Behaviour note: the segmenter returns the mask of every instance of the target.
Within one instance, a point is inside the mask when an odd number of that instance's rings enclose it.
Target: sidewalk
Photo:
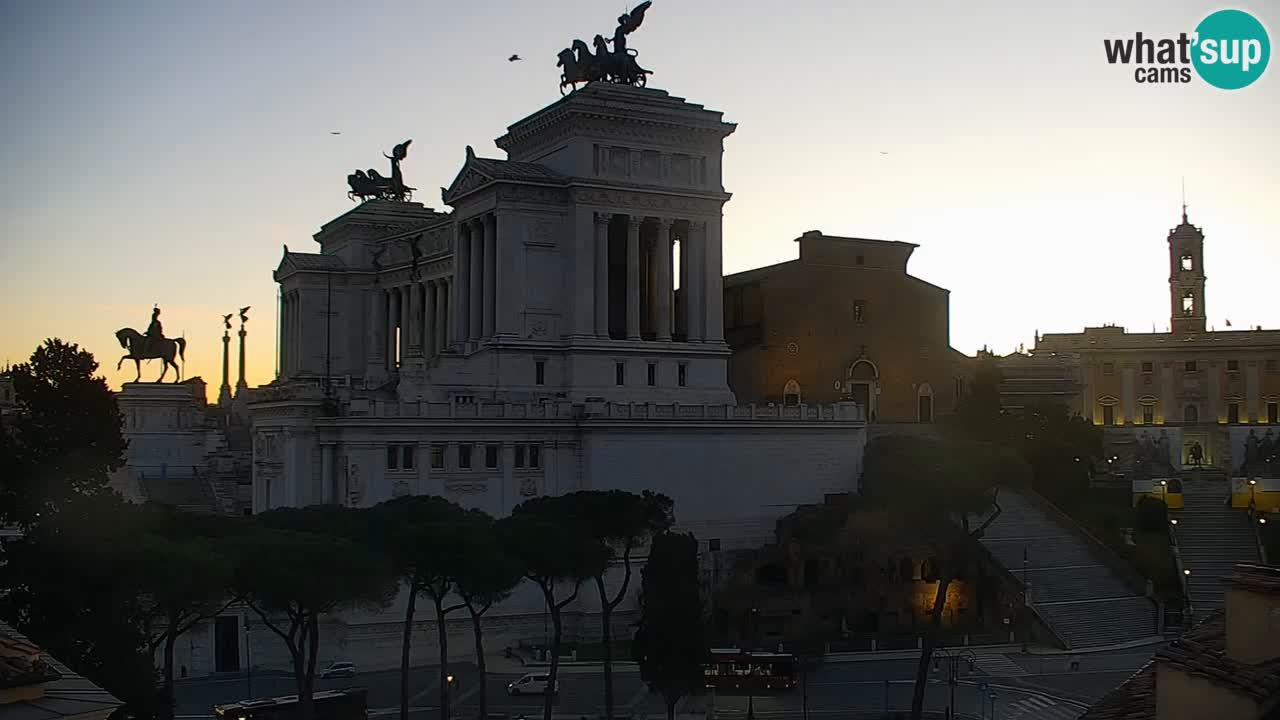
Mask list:
[[[1021,643],[993,645],[947,646],[950,651],[967,650],[977,655],[999,654],[1014,655],[1082,655],[1145,647],[1171,641],[1172,637],[1153,636],[1147,638],[1104,646],[1073,649],[1062,649],[1044,646],[1028,646],[1025,652]],[[903,650],[866,651],[826,654],[822,660],[827,663],[846,663],[914,659],[919,657],[921,651],[915,648]]]

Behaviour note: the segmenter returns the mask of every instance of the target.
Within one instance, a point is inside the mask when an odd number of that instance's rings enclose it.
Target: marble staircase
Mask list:
[[[1178,519],[1176,530],[1183,566],[1191,571],[1187,582],[1189,598],[1197,617],[1225,606],[1225,590],[1233,566],[1238,563],[1260,563],[1255,533],[1245,510],[1231,508],[1229,504],[1230,488],[1229,480],[1222,474],[1203,473],[1183,482],[1183,510],[1170,512],[1170,517]]]

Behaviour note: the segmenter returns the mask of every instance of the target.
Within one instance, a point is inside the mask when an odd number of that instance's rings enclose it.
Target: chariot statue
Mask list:
[[[594,50],[580,39],[575,39],[571,45],[559,53],[557,66],[562,68],[560,89],[563,96],[567,87],[577,88],[577,84],[599,81],[642,87],[646,85],[647,75],[651,73],[638,65],[636,51],[627,47],[627,36],[640,27],[652,0],[646,0],[629,12],[618,17],[618,25],[611,40],[597,34],[593,40]],[[609,48],[611,42],[614,48]]]
[[[391,155],[383,155],[391,161],[391,177],[384,177],[376,169],[358,170],[348,176],[349,191],[347,196],[354,201],[358,198],[362,201],[378,199],[406,202],[410,200],[415,189],[407,186],[403,180],[400,164],[407,156],[408,148],[413,140],[409,139],[394,147]]]

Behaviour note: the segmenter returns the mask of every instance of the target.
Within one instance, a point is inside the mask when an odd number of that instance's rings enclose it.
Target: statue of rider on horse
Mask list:
[[[137,332],[134,328],[122,328],[116,332],[117,340],[128,353],[117,362],[117,371],[125,360],[134,360],[136,369],[135,383],[140,380],[140,360],[145,359],[161,359],[165,364],[158,382],[162,382],[171,365],[177,375],[175,382],[181,381],[181,370],[174,358],[184,359],[185,345],[185,338],[171,339],[164,337],[160,316],[161,310],[156,305],[153,309],[151,320],[145,334]]]
[[[571,86],[576,89],[578,83],[600,81],[644,87],[651,72],[640,67],[636,60],[636,52],[627,47],[627,35],[639,28],[652,1],[647,0],[618,18],[618,26],[611,40],[597,34],[594,39],[595,54],[581,38],[574,40],[571,47],[561,51],[558,56],[558,66],[563,68],[560,90],[563,95],[566,87]],[[611,41],[613,45],[611,52],[608,45]]]

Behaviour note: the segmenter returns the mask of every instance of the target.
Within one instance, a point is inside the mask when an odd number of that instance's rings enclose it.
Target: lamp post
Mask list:
[[[1249,513],[1252,515],[1255,511],[1256,506],[1255,497],[1255,491],[1257,482],[1257,478],[1250,478],[1248,481],[1250,490]]]
[[[976,658],[971,651],[963,650],[956,652],[941,646],[934,651],[933,671],[937,672],[944,663],[947,671],[947,681],[950,691],[950,703],[946,710],[946,720],[953,718],[955,713],[955,691],[959,678],[963,671],[962,662],[967,663],[968,670],[972,672],[976,664]]]
[[[996,716],[995,707],[996,698],[996,694],[993,690],[987,696],[990,702],[990,706],[991,712],[990,716],[991,720],[995,720]]]
[[[1167,486],[1167,480],[1163,479],[1159,482],[1161,490],[1161,500],[1165,503],[1167,508],[1166,490]]]
[[[446,676],[446,686],[444,696],[444,701],[442,709],[442,720],[447,720],[451,715],[450,705],[454,687],[455,679],[454,675],[450,674]],[[546,690],[551,693],[551,687]]]
[[[248,699],[253,699],[252,680],[252,667],[251,648],[252,630],[250,626],[248,617],[246,615],[245,620],[245,639],[247,695]]]

